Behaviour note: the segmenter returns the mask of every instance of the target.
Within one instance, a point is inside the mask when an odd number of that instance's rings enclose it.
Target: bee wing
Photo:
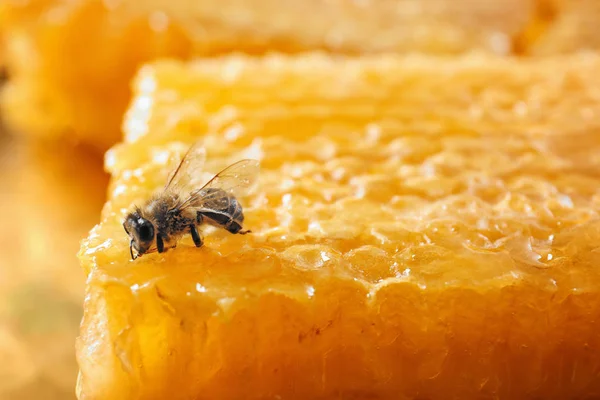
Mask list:
[[[205,163],[206,153],[204,146],[202,145],[202,141],[198,141],[191,146],[181,160],[178,166],[171,173],[164,188],[165,192],[167,190],[180,193],[189,193],[199,186],[198,180],[201,176],[201,172]]]
[[[259,161],[252,159],[244,159],[233,164],[223,170],[217,174],[208,182],[203,187],[192,192],[189,198],[182,204],[182,208],[188,206],[192,206],[199,209],[210,210],[216,211],[226,209],[225,205],[229,200],[229,195],[238,198],[247,195],[255,187],[260,169],[260,165]],[[212,191],[207,189],[221,189]]]

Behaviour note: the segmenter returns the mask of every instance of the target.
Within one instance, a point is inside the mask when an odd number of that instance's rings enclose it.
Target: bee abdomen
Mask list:
[[[211,207],[214,211],[206,210],[200,211],[198,217],[198,221],[201,221],[203,217],[208,218],[232,233],[238,233],[242,228],[241,224],[244,219],[242,207],[235,197],[227,194],[223,193],[221,197],[220,194],[216,194],[220,201],[216,202],[212,202]],[[207,191],[207,194],[213,194],[218,191],[223,191],[220,189],[216,189],[212,188]]]

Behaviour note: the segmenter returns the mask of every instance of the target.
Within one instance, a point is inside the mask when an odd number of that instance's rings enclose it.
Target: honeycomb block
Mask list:
[[[211,55],[235,50],[254,54],[272,50],[287,52],[321,49],[342,53],[394,51],[404,52],[417,51],[440,54],[455,54],[474,49],[506,54],[512,50],[512,38],[518,35],[530,18],[533,0],[484,1],[412,0],[348,1],[344,0],[326,1],[223,0],[218,2],[203,0],[74,0],[7,0],[0,3],[0,24],[7,33],[7,54],[12,80],[3,98],[8,121],[17,131],[48,137],[70,136],[90,142],[104,150],[121,137],[119,127],[130,96],[129,82],[135,71],[143,62],[163,57],[186,59],[195,56]]]
[[[83,242],[79,256],[87,277],[85,310],[77,345],[80,374],[77,391],[80,399],[302,399],[593,398],[600,395],[600,256],[596,249],[600,236],[599,204],[600,130],[600,56],[583,55],[539,60],[517,60],[475,54],[451,59],[428,56],[369,56],[345,59],[314,53],[298,56],[248,57],[237,55],[190,63],[161,61],[144,67],[135,79],[135,98],[124,122],[126,140],[106,153],[105,164],[112,177],[101,221]],[[240,158],[253,157],[262,161],[258,190],[242,199],[249,235],[232,235],[221,229],[205,229],[205,246],[196,249],[188,236],[175,249],[130,261],[128,240],[121,224],[125,213],[164,185],[172,164],[197,138],[203,138],[208,157],[203,173],[214,173]]]

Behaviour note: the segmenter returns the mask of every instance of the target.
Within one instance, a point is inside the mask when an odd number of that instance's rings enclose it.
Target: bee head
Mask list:
[[[133,260],[147,252],[154,242],[155,238],[155,229],[153,223],[142,217],[138,211],[128,214],[124,221],[123,226],[130,239],[130,252]],[[136,254],[134,257],[133,251],[135,248]]]

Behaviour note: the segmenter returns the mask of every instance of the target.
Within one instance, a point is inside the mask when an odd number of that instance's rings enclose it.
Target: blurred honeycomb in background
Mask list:
[[[119,139],[119,125],[130,95],[130,80],[140,63],[159,57],[188,58],[237,51],[258,54],[273,50],[291,52],[313,49],[322,49],[342,53],[393,51],[418,51],[452,55],[475,49],[508,55],[514,51],[514,42],[536,16],[536,3],[532,0],[483,1],[409,0],[349,1],[297,0],[226,0],[222,1],[172,0],[35,0],[23,1],[9,0],[5,6],[3,22],[10,31],[7,42],[7,55],[12,77],[4,97],[4,106],[8,111],[8,122],[23,132],[43,136],[76,136],[104,149]]]
[[[0,398],[9,400],[42,399],[59,400],[73,398],[74,378],[77,370],[73,358],[73,339],[78,330],[85,279],[74,259],[79,240],[96,221],[103,202],[107,180],[96,154],[85,148],[23,142],[2,134],[0,141],[0,182],[2,189],[0,196],[0,206],[4,212],[3,222],[0,230],[0,352],[3,362],[0,367]]]
[[[217,2],[188,0],[4,0],[0,6],[0,25],[7,31],[5,51],[12,77],[3,97],[8,123],[22,133],[45,137],[81,138],[103,150],[119,139],[119,125],[130,95],[130,79],[141,63],[160,57],[191,58],[235,51],[257,54],[273,51],[296,52],[313,49],[321,49],[337,53],[408,52],[453,55],[475,50],[504,55],[544,55],[596,48],[600,45],[597,28],[600,5],[596,0],[507,0],[503,2],[467,0],[332,0],[283,1],[271,0],[226,0]]]
[[[4,0],[0,2],[0,60],[9,75],[1,94],[1,115],[11,135],[4,128],[0,134],[0,162],[2,166],[0,200],[6,215],[0,227],[0,354],[5,361],[0,369],[0,399],[74,399],[76,367],[73,342],[78,330],[85,277],[75,257],[79,241],[97,221],[105,198],[108,179],[102,168],[102,152],[121,139],[121,123],[131,95],[131,79],[142,64],[163,57],[189,59],[235,51],[258,55],[275,50],[290,53],[313,50],[356,55],[383,52],[435,54],[453,58],[472,51],[503,56],[533,57],[572,53],[582,50],[596,50],[600,45],[600,2],[593,0],[510,0],[502,2],[487,0],[311,0],[307,1],[247,0]],[[436,97],[435,88],[421,95]],[[445,60],[438,59],[440,70],[445,70]]]

